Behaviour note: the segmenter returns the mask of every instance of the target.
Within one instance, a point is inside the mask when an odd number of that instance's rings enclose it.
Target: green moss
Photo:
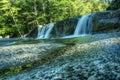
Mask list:
[[[30,64],[26,64],[26,68],[27,67],[29,68],[33,66]]]
[[[67,45],[63,47],[53,48],[49,51],[43,52],[46,54],[42,55],[42,56],[39,60],[24,64],[20,65],[12,66],[4,68],[0,70],[0,77],[8,76],[20,73],[24,71],[29,71],[36,67],[46,63],[50,61],[54,60],[58,57],[64,54],[66,54],[65,52],[70,50],[73,49],[74,49],[74,45],[77,44],[81,44],[85,43],[89,42],[88,43],[97,40],[89,36],[87,36],[85,37],[70,38],[68,39],[54,39],[48,40],[50,39],[40,40],[31,40],[19,42],[15,45],[20,44],[27,44],[42,43],[50,42],[53,43],[58,43],[65,44]],[[92,52],[93,48],[92,50],[89,51]],[[85,53],[87,52],[83,52],[81,53]],[[76,54],[76,52],[73,53]],[[80,53],[79,55],[81,55]]]
[[[8,76],[13,74],[20,73],[22,70],[22,66],[12,66],[10,67],[1,69],[0,72],[0,77]]]
[[[89,36],[82,36],[80,37],[71,38],[67,38],[63,39],[65,38],[61,39],[47,39],[33,40],[29,40],[17,42],[16,44],[13,45],[26,44],[31,44],[44,43],[59,43],[67,45],[72,45],[85,43],[90,42],[94,39]]]
[[[50,52],[46,51],[46,54],[41,57],[40,60],[35,61],[28,63],[14,66],[6,67],[4,67],[4,68],[0,70],[0,77],[3,77],[13,75],[20,73],[24,71],[30,71],[34,68],[41,65],[46,63],[52,60],[53,60],[59,56],[62,56],[60,55],[64,54],[65,51],[70,50],[72,46],[70,47],[71,46],[67,46],[63,47],[55,48],[51,49],[51,51]]]

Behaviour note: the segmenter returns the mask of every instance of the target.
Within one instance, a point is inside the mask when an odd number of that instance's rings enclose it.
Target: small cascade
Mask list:
[[[91,14],[86,14],[88,15],[85,15],[79,19],[78,23],[74,32],[74,36],[83,35],[87,35],[91,33],[92,27],[92,19]]]
[[[53,30],[54,24],[55,23],[50,23],[38,29],[38,34],[37,39],[46,39],[51,38],[51,36],[53,37],[53,38],[55,38],[59,37],[64,38],[69,38],[82,36],[86,36],[90,34],[91,34],[92,30],[92,14],[88,14],[83,16],[80,18],[76,18],[79,19],[76,27],[73,33],[70,33],[73,35],[66,35],[68,36],[65,35],[61,37],[61,36],[54,36],[54,37],[53,36],[53,33],[52,34],[52,35],[51,34],[52,29]],[[55,32],[57,33],[54,33],[54,35],[58,34],[59,35],[63,34],[61,33],[64,32],[64,29],[59,30],[62,32],[58,32],[56,29],[60,29],[60,27],[65,28],[63,27],[72,28],[68,26],[70,25],[68,23],[67,26],[61,25],[63,26],[59,26],[57,25],[54,30],[55,30],[57,31],[53,31]],[[66,34],[65,32],[64,34]]]
[[[38,29],[38,34],[37,39],[46,39],[50,37],[50,31],[51,33],[53,26],[54,28],[54,23],[50,23]]]
[[[89,14],[85,15],[78,19],[80,20],[78,22],[76,28],[73,35],[65,36],[61,38],[70,38],[82,36],[87,36],[91,34],[92,32],[92,15],[94,14]]]

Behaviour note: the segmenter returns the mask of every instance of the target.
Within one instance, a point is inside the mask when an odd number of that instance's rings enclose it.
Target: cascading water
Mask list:
[[[38,30],[38,34],[37,39],[46,39],[50,37],[50,33],[53,27],[54,27],[54,23],[50,23],[46,25],[39,29]]]
[[[91,34],[92,30],[92,14],[88,14],[86,15],[85,15],[80,18],[79,19],[79,20],[77,24],[76,28],[73,34],[68,36],[64,36],[61,38],[68,38],[81,36],[85,36]],[[44,26],[38,30],[38,35],[37,39],[45,39],[50,38],[50,34],[54,26],[54,23],[50,23]]]
[[[92,27],[92,19],[91,14],[86,14],[88,15],[85,15],[79,19],[78,23],[74,32],[74,36],[81,35],[86,35],[91,33]]]
[[[76,28],[73,35],[65,36],[61,38],[69,38],[83,36],[90,35],[92,31],[92,14],[89,14],[85,15],[78,19],[80,20],[78,22]]]

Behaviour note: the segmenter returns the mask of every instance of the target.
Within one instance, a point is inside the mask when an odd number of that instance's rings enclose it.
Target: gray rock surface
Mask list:
[[[47,43],[42,44],[44,43],[38,43],[40,44],[31,44],[17,45],[10,46],[0,47],[0,69],[2,69],[4,67],[15,66],[15,65],[28,63],[38,60],[42,59],[41,58],[46,52],[47,51],[53,48],[64,46],[65,45],[60,44],[56,44],[52,43],[53,44]]]
[[[9,56],[13,54],[17,56],[21,57],[20,61],[25,61],[21,59],[30,60],[35,60],[40,53],[41,56],[49,53],[45,53],[41,54],[41,51],[47,50],[48,52],[50,48],[65,46],[61,49],[58,49],[58,51],[53,51],[52,54],[59,54],[59,56],[56,56],[56,58],[50,60],[43,64],[33,68],[32,70],[28,71],[23,71],[23,72],[16,75],[9,76],[4,78],[1,78],[0,80],[119,80],[120,78],[120,38],[119,33],[112,34],[112,33],[110,34],[99,34],[91,36],[94,38],[94,37],[98,39],[98,40],[87,43],[72,45],[74,46],[67,46],[55,44],[42,44],[42,47],[40,46],[41,44],[27,45],[23,45],[7,47],[3,47],[0,52],[2,54],[1,57],[3,54],[1,52],[6,53],[3,60],[6,60],[8,54],[8,56]],[[17,52],[21,51],[20,52],[22,53],[15,53]],[[31,53],[35,53],[33,54],[31,56]],[[67,47],[66,51],[64,48],[66,48]],[[12,51],[12,50],[16,50],[17,51]],[[7,51],[11,51],[12,52],[7,52]],[[15,58],[10,58],[13,59]],[[44,45],[44,49],[43,47]],[[17,60],[16,58],[15,60]],[[32,52],[29,52],[30,51]],[[26,52],[28,53],[25,53]],[[23,56],[25,57],[22,57]]]
[[[101,12],[97,12],[93,14],[93,33],[107,32],[114,29],[119,29],[120,32],[120,10],[115,10],[113,11],[107,11]]]
[[[106,11],[93,13],[91,14],[92,18],[92,21],[90,21],[86,24],[88,25],[89,22],[92,23],[92,34],[101,33],[108,33],[109,31],[116,30],[118,33],[120,30],[120,10],[114,10],[112,11]],[[67,19],[56,22],[50,34],[50,38],[55,38],[67,36],[73,35],[77,25],[78,21],[80,17],[75,17],[73,18]],[[27,36],[28,37],[36,38],[37,36],[38,30],[37,26],[34,30],[33,28],[33,32],[32,30]]]
[[[75,18],[71,18],[63,20],[56,22],[56,23],[51,33],[51,35],[53,38],[66,36],[71,35],[73,34],[77,25],[78,21],[80,17],[73,17]]]

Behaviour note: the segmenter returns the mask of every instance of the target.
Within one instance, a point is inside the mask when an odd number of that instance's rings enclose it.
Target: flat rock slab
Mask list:
[[[93,38],[93,41],[87,42],[82,44],[78,42],[77,44],[73,45],[66,45],[55,43],[48,43],[28,44],[14,45],[10,46],[0,47],[0,68],[2,68],[6,66],[12,66],[20,64],[32,63],[34,61],[38,62],[39,60],[48,58],[45,63],[42,64],[34,67],[29,71],[24,71],[18,74],[9,76],[2,78],[0,78],[0,80],[45,80],[68,80],[66,79],[75,80],[105,80],[109,79],[118,80],[120,79],[120,33],[110,33],[106,34],[97,34],[90,37]],[[48,56],[52,56],[51,58]]]
[[[24,72],[20,74],[11,76],[10,77],[2,78],[0,79],[17,80],[38,80],[68,80],[66,79],[81,80],[79,79],[84,80],[104,80],[108,79],[119,80],[120,78],[120,46],[120,37],[115,37],[117,38],[109,38],[96,41],[89,43],[82,44],[78,44],[74,46],[70,47],[70,49],[66,51],[60,52],[64,54],[51,61],[48,63],[47,63],[35,68],[29,72]]]
[[[45,52],[48,51],[52,49],[53,48],[61,47],[65,45],[60,44],[50,43],[43,43],[45,44],[41,43],[37,43],[39,44],[31,44],[17,45],[8,46],[4,47],[0,47],[0,69],[4,67],[13,66],[21,64],[29,63],[33,61],[40,60],[43,55],[48,53]]]

